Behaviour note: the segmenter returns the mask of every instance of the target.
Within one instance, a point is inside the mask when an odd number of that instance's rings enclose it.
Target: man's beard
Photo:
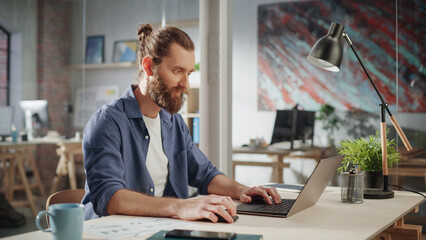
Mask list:
[[[186,99],[186,95],[188,95],[188,90],[184,88],[178,86],[169,88],[164,84],[164,81],[156,71],[152,78],[149,82],[148,89],[148,93],[153,101],[159,106],[165,109],[171,114],[175,114],[180,110]],[[175,92],[180,94],[176,96]]]

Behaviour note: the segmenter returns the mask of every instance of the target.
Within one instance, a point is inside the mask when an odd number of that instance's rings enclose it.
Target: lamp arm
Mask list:
[[[393,125],[401,139],[403,143],[407,150],[407,151],[411,151],[412,149],[412,147],[406,136],[403,131],[395,117],[395,116],[390,115],[389,117]]]
[[[349,36],[345,33],[343,33],[343,37],[351,48],[363,69],[367,76],[370,82],[378,95],[380,99],[382,104],[383,104],[389,115],[389,116],[393,116],[392,115],[388,107],[388,103],[385,102],[382,96],[378,90],[376,86],[372,80],[368,72],[360,58],[354,48],[352,42],[349,38]]]
[[[349,37],[346,33],[343,33],[342,37],[343,37],[351,48],[359,62],[367,76],[370,82],[375,90],[388,114],[391,121],[398,134],[407,150],[408,151],[412,150],[412,147],[408,140],[406,136],[395,117],[393,116],[388,107],[388,103],[385,102],[382,96],[378,90],[376,86],[372,80],[368,72],[354,48],[352,42]]]

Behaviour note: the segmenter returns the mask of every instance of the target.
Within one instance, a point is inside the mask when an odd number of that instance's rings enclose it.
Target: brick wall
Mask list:
[[[70,79],[70,72],[67,68],[70,62],[71,37],[70,33],[71,17],[71,1],[46,0],[38,0],[38,26],[37,79],[37,95],[38,99],[44,99],[48,100],[49,108],[49,116],[51,124],[50,129],[58,131],[60,135],[70,136],[70,115],[66,109],[71,96],[69,83]],[[37,161],[41,177],[48,193],[49,192],[59,158],[56,154],[56,146],[52,145],[39,145],[37,149]]]
[[[8,97],[7,90],[7,73],[8,65],[7,67],[8,61],[8,56],[7,52],[8,44],[8,39],[6,34],[1,30],[0,31],[0,106],[6,106]]]
[[[48,100],[49,104],[49,115],[51,123],[51,129],[57,131],[62,135],[67,133],[67,129],[70,125],[70,117],[66,110],[70,97],[70,72],[67,68],[70,62],[70,55],[71,41],[70,28],[71,6],[70,2],[53,0],[38,0],[38,74],[37,78],[38,84],[38,98]]]

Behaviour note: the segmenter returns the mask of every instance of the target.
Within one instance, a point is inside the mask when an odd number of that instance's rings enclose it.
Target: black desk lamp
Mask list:
[[[344,38],[355,54],[355,55],[379,97],[381,101],[380,107],[381,109],[381,123],[380,127],[381,131],[382,160],[383,182],[383,189],[371,190],[366,190],[364,193],[364,198],[369,199],[382,199],[393,198],[394,194],[393,191],[388,188],[388,175],[386,130],[385,119],[385,109],[388,113],[391,121],[393,125],[408,151],[410,151],[412,148],[404,133],[396,119],[391,113],[388,107],[388,103],[386,103],[371,78],[355,50],[351,41],[348,36],[344,31],[344,27],[342,24],[333,22],[330,27],[328,34],[317,41],[307,57],[307,60],[314,65],[325,70],[334,72],[338,72],[342,61],[343,51],[343,45],[339,39]]]

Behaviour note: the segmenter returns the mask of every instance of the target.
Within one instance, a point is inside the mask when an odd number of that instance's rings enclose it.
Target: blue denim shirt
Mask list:
[[[86,173],[85,195],[82,202],[85,206],[85,220],[96,218],[102,216],[107,216],[107,206],[110,199],[115,192],[121,189],[127,189],[154,196],[154,184],[146,166],[146,159],[150,137],[143,120],[141,111],[133,92],[134,86],[130,86],[124,96],[104,106],[92,115],[84,130],[83,143],[84,164]],[[163,148],[169,162],[169,174],[163,196],[169,196],[181,198],[188,198],[188,185],[196,187],[200,194],[207,194],[207,188],[211,180],[218,174],[223,174],[213,166],[211,162],[198,148],[193,142],[188,129],[181,115],[177,114],[171,115],[163,109],[159,112],[161,119],[161,131]]]

